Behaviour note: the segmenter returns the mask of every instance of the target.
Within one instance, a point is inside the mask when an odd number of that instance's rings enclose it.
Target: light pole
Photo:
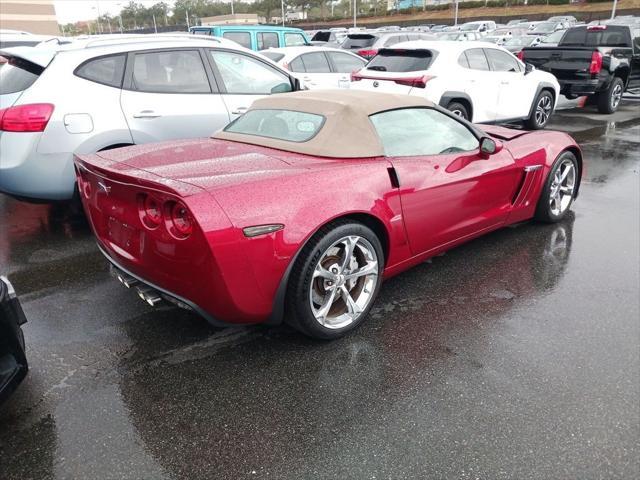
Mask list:
[[[614,0],[612,10],[611,17],[612,21],[615,17],[616,10],[617,4],[617,0]]]
[[[234,0],[231,0],[231,15],[234,15]]]
[[[356,27],[357,19],[357,0],[353,0],[353,25],[354,29]]]
[[[455,13],[454,26],[457,26],[458,22],[458,5],[459,1],[457,0],[455,0]]]
[[[285,11],[284,0],[281,0],[281,6],[282,22],[282,26],[285,26]]]

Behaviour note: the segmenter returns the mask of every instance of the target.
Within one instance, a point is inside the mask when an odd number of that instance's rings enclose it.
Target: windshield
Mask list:
[[[599,46],[606,47],[631,47],[630,39],[628,34],[629,30],[628,27],[610,26],[584,27],[574,28],[567,31],[559,46],[578,46],[595,47]]]
[[[559,43],[566,31],[564,30],[559,30],[555,32],[542,39],[540,43]]]
[[[556,27],[556,23],[549,22],[545,22],[537,25],[532,29],[532,32],[537,33],[549,33],[554,31]]]
[[[412,72],[428,70],[433,58],[433,53],[428,50],[386,50],[384,49],[367,64],[366,68],[369,70],[391,72]]]
[[[505,48],[506,47],[512,47],[510,46],[516,47],[527,46],[531,44],[535,39],[535,37],[513,37],[509,39],[504,43]]]
[[[326,117],[320,115],[289,110],[259,109],[257,110],[250,110],[225,127],[224,131],[235,133],[258,136],[293,142],[306,142],[315,136],[323,126]]]
[[[443,40],[447,41],[452,40],[456,40],[459,38],[460,34],[458,33],[446,33],[448,34],[444,34],[438,37],[439,40]]]
[[[347,37],[342,45],[342,48],[349,49],[357,49],[369,47],[373,45],[376,41],[377,37],[367,34],[352,34],[347,36]]]
[[[261,51],[260,53],[274,62],[277,62],[281,60],[285,55],[282,53],[267,51]]]
[[[460,29],[462,31],[474,31],[478,30],[480,25],[478,24],[464,24],[466,25],[462,25]]]
[[[23,91],[30,87],[40,75],[44,69],[37,65],[17,57],[9,57],[7,62],[0,70],[0,94],[8,94]]]

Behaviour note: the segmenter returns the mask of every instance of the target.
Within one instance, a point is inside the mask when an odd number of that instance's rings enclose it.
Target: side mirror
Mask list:
[[[290,77],[290,78],[292,89],[292,91],[298,91],[302,90],[302,88],[301,83],[299,79],[293,76]]]
[[[480,142],[480,151],[484,158],[488,158],[488,157],[501,151],[503,147],[502,143],[489,137],[483,137]]]
[[[530,73],[534,70],[534,66],[532,64],[526,63],[525,64],[525,69],[524,74],[526,75]]]

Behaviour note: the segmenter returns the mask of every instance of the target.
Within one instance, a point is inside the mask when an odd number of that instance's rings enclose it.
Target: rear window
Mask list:
[[[427,70],[432,62],[433,58],[433,53],[428,50],[386,50],[382,49],[367,65],[368,70],[394,72],[410,72]]]
[[[20,58],[14,57],[8,57],[8,63],[0,68],[0,94],[8,94],[23,91],[30,87],[44,70],[44,68]]]
[[[346,40],[342,43],[342,48],[349,49],[359,49],[369,47],[373,45],[376,41],[377,37],[367,34],[352,34],[347,36]]]
[[[320,31],[315,33],[311,40],[314,41],[329,42],[331,37],[331,32],[329,31]]]
[[[250,110],[227,126],[224,131],[235,133],[258,136],[293,142],[306,142],[315,136],[323,126],[325,118],[320,115],[289,110],[259,109],[257,110]]]
[[[121,87],[124,73],[125,63],[125,54],[120,54],[97,58],[90,60],[81,65],[75,72],[76,76],[98,83],[114,87]]]
[[[271,60],[275,62],[277,62],[281,60],[285,55],[282,53],[273,52],[265,51],[261,51],[260,53]]]
[[[624,27],[607,26],[603,29],[590,29],[586,27],[574,28],[568,30],[558,46],[578,46],[595,47],[599,46],[608,47],[631,47],[629,35],[629,29]]]

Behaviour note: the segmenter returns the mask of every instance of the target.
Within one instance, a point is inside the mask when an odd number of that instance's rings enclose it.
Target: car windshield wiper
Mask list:
[[[387,71],[387,68],[383,66],[371,66],[367,68],[370,70],[379,71]]]

